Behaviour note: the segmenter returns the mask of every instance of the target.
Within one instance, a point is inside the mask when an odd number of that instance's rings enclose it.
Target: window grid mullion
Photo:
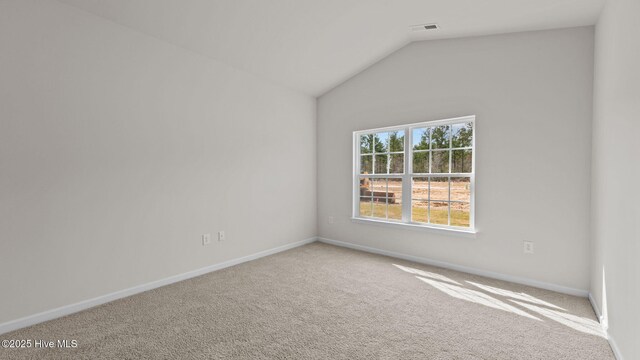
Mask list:
[[[449,159],[448,173],[452,173],[452,142],[453,130],[453,126],[449,125],[449,150],[448,148],[449,155]]]
[[[427,205],[427,223],[431,223],[430,213],[431,207],[431,178],[427,178],[428,180],[427,186],[428,186]]]
[[[411,178],[412,164],[411,143],[412,141],[410,128],[404,128],[404,171],[402,183],[402,187],[403,191],[402,196],[402,221],[406,223],[411,221],[411,205],[412,183]]]
[[[376,174],[376,161],[375,144],[375,135],[374,137],[373,144],[372,161],[372,168],[371,170],[372,174]]]
[[[429,154],[428,152],[429,157],[428,164],[429,164],[428,168],[428,172],[431,173],[432,171],[432,129],[434,128],[427,128],[428,133],[429,147]]]
[[[451,177],[449,177],[448,180],[448,203],[447,201],[448,207],[448,226],[452,225],[451,224]]]
[[[447,180],[448,197],[447,202],[447,226],[451,226],[451,175]],[[453,154],[453,150],[450,149],[453,147],[453,125],[446,125],[449,129],[449,149],[447,150],[449,153],[449,169],[448,173],[451,174],[451,166]]]

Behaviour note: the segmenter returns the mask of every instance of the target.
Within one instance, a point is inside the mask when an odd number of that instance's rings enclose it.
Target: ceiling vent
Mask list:
[[[439,28],[440,27],[436,24],[419,24],[421,25],[416,25],[410,26],[410,31],[413,32],[422,32],[438,30]]]

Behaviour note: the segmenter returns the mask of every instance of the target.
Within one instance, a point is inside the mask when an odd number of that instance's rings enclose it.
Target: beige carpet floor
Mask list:
[[[348,359],[613,359],[612,351],[602,334],[588,300],[534,288],[313,242],[309,245],[116,301],[85,311],[7,334],[0,335],[0,339],[74,339],[79,343],[76,349],[0,349],[0,358],[11,359]]]

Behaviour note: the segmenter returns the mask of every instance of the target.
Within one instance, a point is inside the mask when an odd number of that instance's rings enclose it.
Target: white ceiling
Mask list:
[[[588,25],[595,23],[605,0],[107,0],[59,0],[63,2],[124,25],[310,95],[318,96],[413,40],[425,40]],[[411,24],[438,23],[442,29],[420,37],[412,37],[407,29]]]

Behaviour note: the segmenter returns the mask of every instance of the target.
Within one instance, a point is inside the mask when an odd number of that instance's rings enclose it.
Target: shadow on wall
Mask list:
[[[403,271],[414,275],[418,279],[430,285],[448,295],[455,298],[504,311],[537,321],[551,320],[581,332],[599,337],[606,338],[605,331],[599,322],[593,320],[568,313],[565,309],[525,293],[518,293],[508,290],[468,281],[464,285],[443,275],[409,267],[393,264],[397,268]],[[603,315],[606,310],[606,298],[604,294],[604,270],[603,272]],[[513,305],[500,300],[490,295],[496,295],[507,298]]]

